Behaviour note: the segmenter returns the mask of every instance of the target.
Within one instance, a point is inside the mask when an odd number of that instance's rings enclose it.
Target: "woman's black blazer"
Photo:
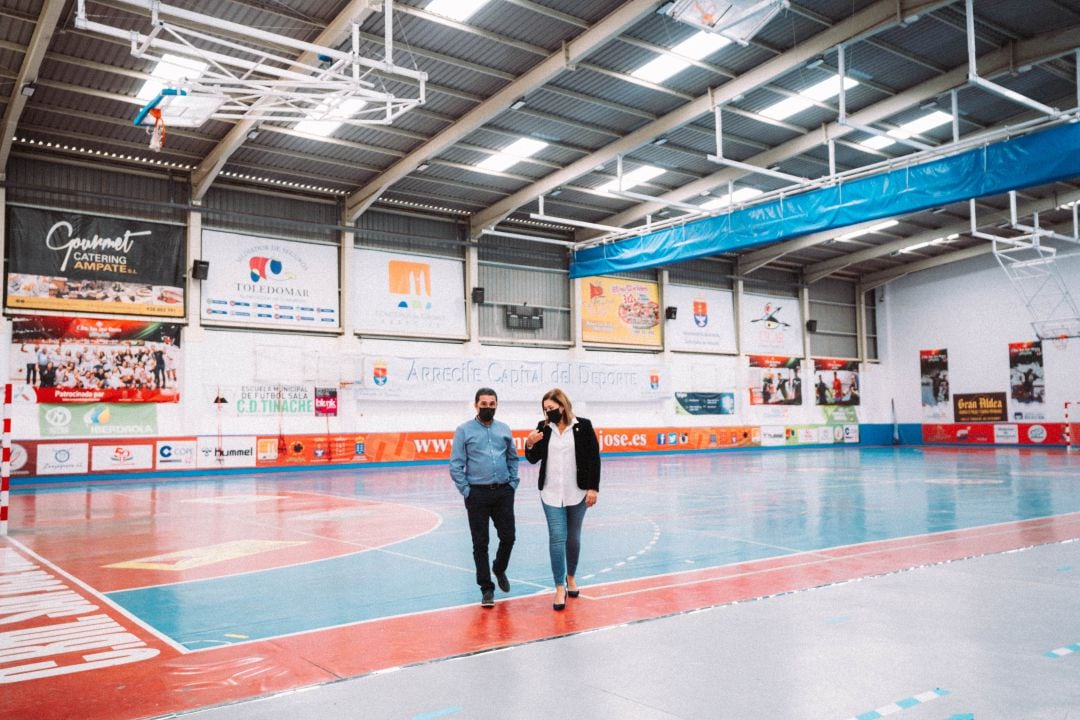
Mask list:
[[[594,428],[588,419],[576,416],[572,425],[577,469],[577,484],[580,489],[598,491],[600,478],[600,459],[599,444]],[[546,422],[541,421],[536,428],[543,432],[543,438],[526,451],[526,457],[531,464],[541,461],[538,482],[538,489],[543,490],[545,481],[548,443],[552,430]]]

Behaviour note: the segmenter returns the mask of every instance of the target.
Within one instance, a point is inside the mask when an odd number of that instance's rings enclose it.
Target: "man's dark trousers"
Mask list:
[[[469,496],[465,499],[473,545],[473,554],[476,571],[476,581],[482,591],[495,590],[490,571],[501,573],[506,571],[515,539],[514,498],[516,493],[508,482],[500,485],[470,485]],[[499,542],[493,566],[489,565],[489,521],[493,521]]]

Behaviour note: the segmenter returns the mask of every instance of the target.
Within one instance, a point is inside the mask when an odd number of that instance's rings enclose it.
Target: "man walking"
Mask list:
[[[472,540],[476,579],[482,593],[481,607],[488,608],[494,607],[494,586],[491,575],[492,570],[502,592],[509,592],[510,587],[506,572],[515,537],[514,498],[518,481],[518,455],[509,426],[494,419],[497,403],[497,394],[492,388],[481,388],[476,392],[474,406],[477,412],[476,417],[460,425],[455,432],[450,460],[450,476],[465,500]],[[489,568],[489,519],[494,525],[499,541],[493,565]]]

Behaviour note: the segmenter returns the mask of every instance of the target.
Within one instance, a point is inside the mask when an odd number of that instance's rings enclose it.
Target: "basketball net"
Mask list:
[[[153,128],[149,130],[150,136],[149,148],[155,151],[160,151],[164,145],[166,133],[165,125],[160,107],[149,110],[149,115],[154,118]]]
[[[1061,350],[1065,350],[1068,348],[1069,336],[1063,334],[1053,339],[1053,343],[1057,349]]]

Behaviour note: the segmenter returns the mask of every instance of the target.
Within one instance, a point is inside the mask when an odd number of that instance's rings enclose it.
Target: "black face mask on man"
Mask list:
[[[492,421],[495,415],[496,409],[497,408],[486,407],[482,408],[478,408],[478,417],[481,422],[487,423]]]
[[[562,413],[561,409],[553,409],[547,411],[546,414],[547,420],[551,423],[555,424],[559,423],[562,418]]]

